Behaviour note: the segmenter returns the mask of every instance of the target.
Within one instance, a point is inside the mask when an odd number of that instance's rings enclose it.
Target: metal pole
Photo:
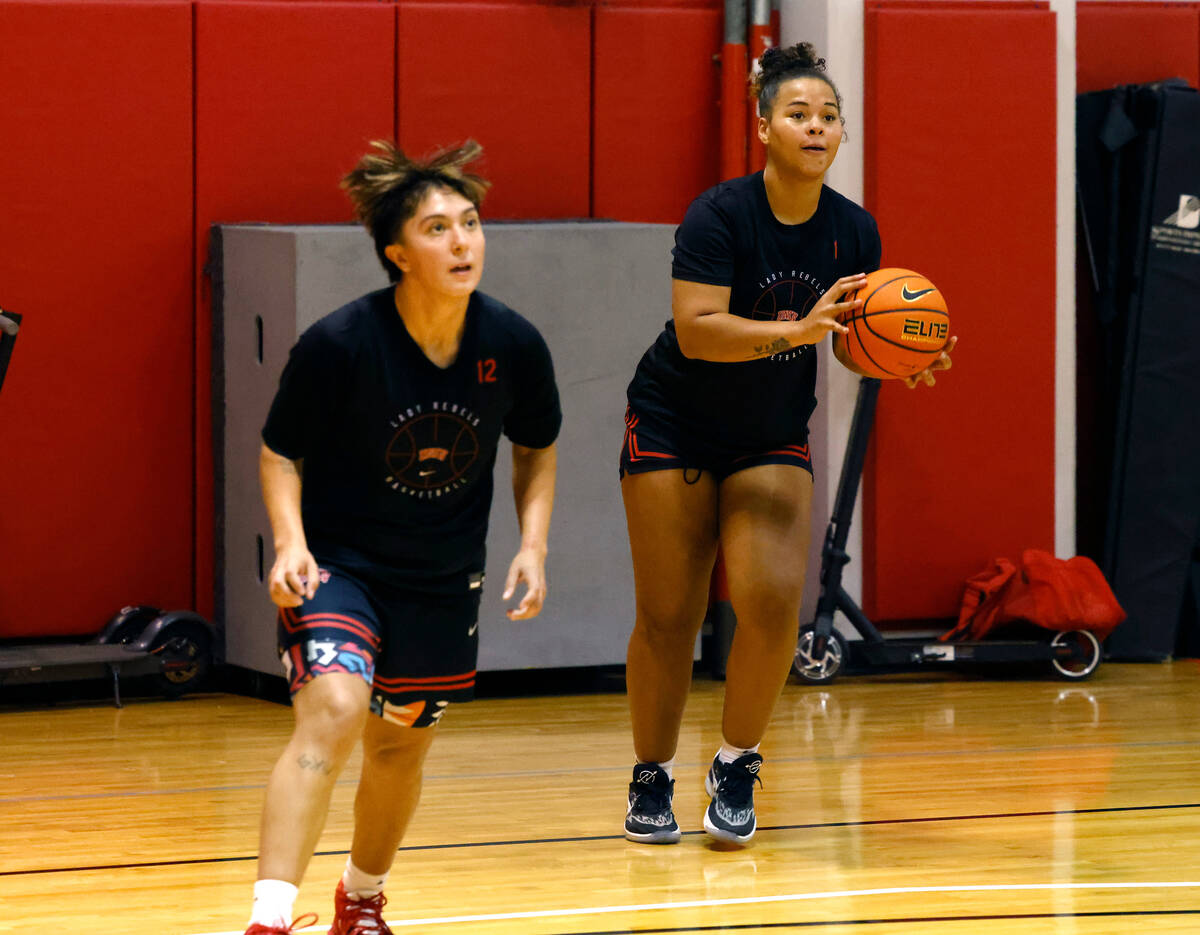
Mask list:
[[[746,32],[747,28],[745,0],[725,0],[725,33],[722,54],[721,99],[721,147],[720,170],[722,180],[746,174],[747,80],[747,61]]]
[[[759,61],[764,51],[773,45],[772,24],[772,0],[750,0],[750,17],[748,54],[750,59],[749,67],[751,72],[757,69]],[[758,138],[758,120],[757,105],[752,102],[749,109],[748,132],[748,171],[755,172],[765,167],[766,161],[765,147]]]

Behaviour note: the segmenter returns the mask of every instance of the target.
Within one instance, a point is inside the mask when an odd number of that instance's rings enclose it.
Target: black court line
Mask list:
[[[787,757],[771,756],[769,763],[804,763],[821,764],[870,760],[945,758],[1007,756],[1013,754],[1052,752],[1068,754],[1092,750],[1128,750],[1142,748],[1200,747],[1200,740],[1187,741],[1153,741],[1067,745],[1045,745],[991,748],[986,750],[963,749],[959,750],[897,751],[864,754],[826,755]],[[259,783],[93,793],[74,793],[0,797],[0,805],[40,802],[147,797],[265,789],[266,782]],[[483,781],[497,779],[555,775],[565,776],[602,773],[629,774],[629,765],[616,766],[453,774],[426,774],[424,783],[460,781]],[[711,760],[693,763],[675,764],[676,770],[707,769]],[[357,785],[358,777],[339,780],[338,786]]]
[[[1177,910],[1135,910],[1062,913],[1034,913],[913,917],[753,923],[647,928],[629,928],[587,931],[565,931],[557,935],[655,935],[659,933],[671,933],[776,929],[790,929],[864,925],[945,923],[970,921],[974,922],[1076,918],[1098,918],[1200,915],[1200,909]]]
[[[797,824],[758,827],[759,832],[772,832],[948,822],[975,821],[1065,815],[1091,815],[1136,812],[1200,809],[1200,802],[1168,805],[1156,805],[998,813]],[[125,870],[226,863],[257,860],[257,854],[246,855],[54,868],[41,868],[0,871],[0,877],[75,872]],[[462,850],[503,846],[540,845],[562,843],[584,843],[625,839],[623,834],[578,836],[401,846],[398,853],[440,850]],[[318,851],[312,856],[344,856],[350,854],[348,850]],[[707,833],[701,830],[681,832],[685,836],[699,836]]]

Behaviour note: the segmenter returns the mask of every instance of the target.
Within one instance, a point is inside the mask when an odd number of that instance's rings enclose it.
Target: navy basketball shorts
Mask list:
[[[627,406],[625,419],[626,427],[619,463],[620,477],[661,470],[682,469],[686,474],[693,471],[710,471],[719,483],[738,471],[765,464],[787,464],[797,466],[812,474],[813,470],[807,437],[800,442],[757,451],[731,451],[706,439],[697,437],[681,439],[676,431],[667,429],[654,419],[644,418]]]
[[[457,594],[436,594],[413,591],[374,582],[370,584],[343,570],[323,565],[320,570],[321,582],[313,599],[293,608],[281,608],[278,617],[278,645],[292,696],[314,678],[327,673],[345,673],[360,676],[371,686],[371,712],[405,728],[435,725],[451,702],[470,701],[474,696],[478,642],[478,614],[481,590]]]

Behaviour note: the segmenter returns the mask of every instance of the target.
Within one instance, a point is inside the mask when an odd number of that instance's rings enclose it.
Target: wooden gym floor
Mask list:
[[[620,835],[632,755],[623,693],[484,700],[450,709],[429,759],[423,802],[391,876],[386,916],[397,934],[701,932],[795,932],[948,935],[1200,932],[1200,666],[1192,659],[1164,665],[1103,665],[1091,682],[971,678],[951,673],[857,676],[820,688],[788,685],[766,741],[758,836],[744,849],[717,849],[700,830],[703,774],[718,742],[721,684],[698,680],[693,689],[675,769],[683,841],[667,848],[630,845]],[[228,695],[207,695],[177,701],[130,700],[121,711],[102,701],[52,707],[0,703],[0,932],[59,932],[71,935],[189,935],[243,932],[254,874],[257,825],[265,778],[290,729],[290,710],[276,703]],[[345,860],[356,762],[336,790],[329,823],[296,908],[330,920],[332,889]]]

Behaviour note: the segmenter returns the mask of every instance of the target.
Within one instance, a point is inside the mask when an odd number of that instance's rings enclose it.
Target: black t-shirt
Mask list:
[[[720,183],[694,199],[676,232],[672,273],[674,279],[731,287],[729,313],[754,320],[793,320],[805,317],[820,297],[841,276],[876,270],[880,264],[881,245],[876,223],[867,211],[824,185],[815,214],[806,222],[794,225],[782,224],[769,208],[762,172]],[[688,358],[681,353],[673,321],[668,321],[654,344],[643,355],[627,393],[632,408],[675,436],[685,451],[688,438],[703,438],[706,445],[738,453],[804,441],[808,420],[815,406],[816,347],[807,345],[748,362],[714,362]]]
[[[366,295],[321,319],[304,332],[292,350],[261,436],[269,449],[287,458],[303,459],[302,514],[308,544],[314,556],[366,576],[407,587],[443,592],[466,590],[468,573],[481,571],[493,485],[492,472],[501,432],[518,445],[542,449],[555,441],[562,419],[550,353],[538,330],[516,312],[478,291],[470,297],[459,352],[453,364],[443,370],[427,358],[408,332],[395,307],[392,286]]]

